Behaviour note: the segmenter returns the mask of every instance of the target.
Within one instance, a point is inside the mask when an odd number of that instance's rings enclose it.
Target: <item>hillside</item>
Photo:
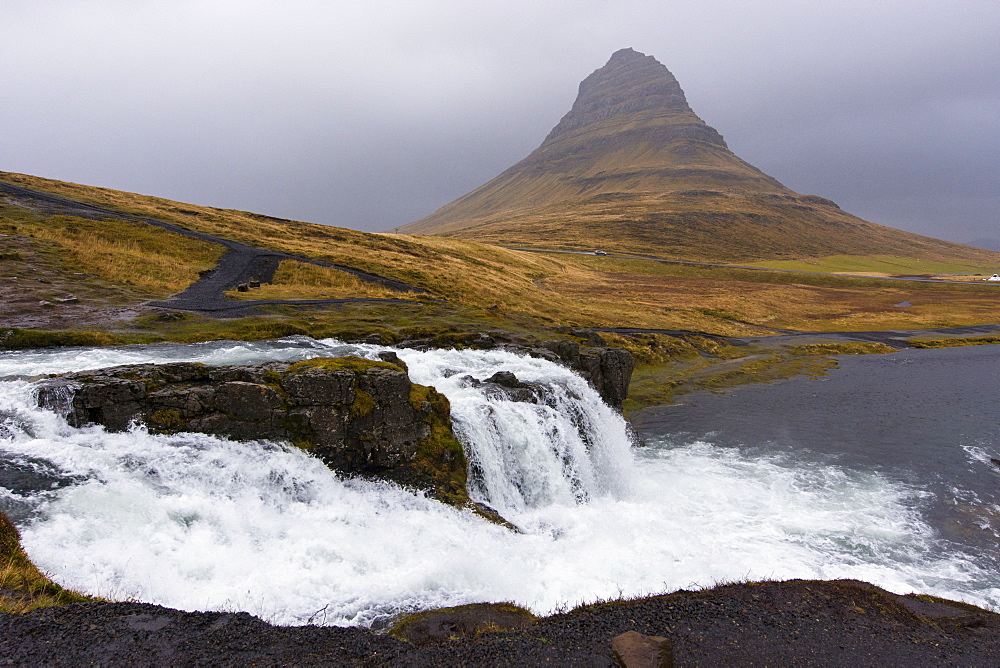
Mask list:
[[[528,253],[456,238],[375,234],[181,202],[0,171],[0,323],[7,327],[58,330],[96,329],[123,333],[138,341],[165,336],[177,341],[219,338],[264,338],[300,332],[318,336],[362,337],[376,333],[389,341],[444,332],[504,330],[541,333],[557,327],[631,327],[741,335],[765,335],[779,329],[843,331],[929,328],[996,322],[996,285],[979,281],[974,275],[996,271],[1000,254],[975,260],[934,263],[889,257],[858,264],[857,258],[838,258],[809,274],[665,263],[639,259],[585,255]],[[275,303],[219,321],[218,314],[156,307],[213,271],[227,247],[191,235],[207,235],[302,259],[281,259],[269,283],[250,293],[228,292],[230,299],[326,300],[318,304]],[[831,275],[838,265],[880,274],[933,274],[966,279],[969,284],[919,283]],[[369,283],[323,262],[413,286],[412,292]],[[83,205],[58,206],[11,194],[23,187]]]
[[[732,153],[719,133],[693,113],[677,80],[660,62],[631,49],[622,49],[582,82],[574,105],[533,153],[489,182],[422,219],[394,230],[402,233],[451,236],[501,245],[585,250],[599,248],[671,258],[745,262],[810,258],[837,255],[885,255],[938,260],[995,261],[995,254],[870,223],[842,211],[835,203],[820,197],[797,194]]]

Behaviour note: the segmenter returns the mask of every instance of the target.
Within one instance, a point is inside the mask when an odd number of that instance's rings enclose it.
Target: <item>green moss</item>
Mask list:
[[[467,463],[462,445],[455,437],[451,428],[450,415],[450,405],[446,397],[429,387],[413,384],[410,393],[410,404],[418,411],[431,408],[426,420],[431,429],[431,434],[418,442],[415,456],[409,466],[419,476],[434,483],[434,496],[444,502],[455,506],[472,505],[466,490],[467,476]]]
[[[356,373],[364,373],[372,369],[386,369],[394,371],[403,371],[400,367],[392,363],[379,360],[369,360],[354,356],[336,357],[338,358],[320,357],[301,361],[291,365],[286,373],[303,373],[315,369],[327,371],[350,371]]]
[[[368,393],[358,388],[355,392],[355,399],[350,408],[349,414],[351,419],[357,419],[365,416],[371,413],[375,406],[374,398]]]
[[[888,344],[877,342],[851,341],[853,342],[810,344],[789,347],[787,351],[794,355],[845,355],[868,354],[885,354],[899,351]]]
[[[700,351],[710,355],[724,359],[733,359],[745,356],[747,353],[744,348],[737,347],[711,337],[692,335],[688,335],[683,338]]]
[[[911,339],[907,342],[915,348],[923,348],[927,349],[934,348],[955,347],[981,345],[1000,344],[1000,336],[982,336],[980,337],[961,337],[934,339]]]
[[[698,348],[682,338],[662,334],[648,333],[622,334],[601,332],[601,335],[609,346],[623,348],[632,353],[637,364],[653,365],[672,361],[697,359],[699,355]]]
[[[835,360],[825,358],[803,357],[793,357],[778,354],[749,360],[735,368],[730,368],[715,374],[708,375],[697,382],[702,388],[716,391],[754,382],[769,382],[804,374],[813,377],[825,375],[827,369],[836,368],[837,364]]]
[[[52,347],[79,346],[100,346],[125,344],[135,342],[127,337],[98,331],[51,331],[10,328],[0,329],[0,348],[11,350]]]
[[[162,409],[154,412],[147,417],[147,421],[150,427],[156,430],[161,430],[169,432],[173,432],[182,431],[188,422],[182,417],[181,412],[177,409]]]
[[[741,359],[723,361],[706,359],[700,359],[696,361],[638,366],[633,374],[629,389],[629,396],[623,403],[623,410],[626,415],[649,406],[671,404],[678,395],[705,390],[717,392],[752,383],[771,382],[801,375],[813,378],[825,375],[828,369],[837,368],[837,361],[829,357],[814,355],[792,355],[781,353],[749,355]]]

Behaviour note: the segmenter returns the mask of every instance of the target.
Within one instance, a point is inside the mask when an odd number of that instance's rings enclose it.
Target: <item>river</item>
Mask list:
[[[456,428],[474,468],[470,494],[496,508],[522,530],[517,534],[388,483],[342,478],[302,452],[272,442],[240,443],[198,434],[150,435],[139,426],[124,434],[107,434],[100,427],[70,428],[59,415],[34,407],[31,382],[21,379],[0,380],[0,506],[21,528],[25,548],[38,565],[67,586],[103,596],[147,601],[183,609],[246,610],[274,623],[358,625],[377,629],[398,612],[487,600],[510,600],[543,615],[594,600],[708,586],[737,579],[859,578],[898,592],[920,591],[992,606],[1000,605],[996,544],[998,479],[989,458],[1000,456],[997,413],[1000,348],[978,347],[842,359],[842,368],[820,381],[799,380],[684,398],[682,405],[644,411],[634,420],[638,436],[579,378],[556,364],[496,351],[398,351],[415,382],[434,386],[450,398]],[[140,362],[199,361],[210,364],[239,364],[353,353],[373,358],[385,348],[298,337],[276,341],[0,352],[0,375],[55,373]],[[549,388],[544,401],[529,405],[486,395],[467,378],[486,379],[500,369]]]

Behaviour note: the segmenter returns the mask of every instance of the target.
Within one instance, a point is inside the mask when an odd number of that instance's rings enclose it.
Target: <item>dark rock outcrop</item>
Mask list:
[[[635,363],[632,354],[624,349],[607,347],[604,338],[592,330],[572,330],[571,335],[585,340],[589,347],[584,347],[575,341],[561,339],[541,341],[532,336],[516,336],[501,332],[479,333],[450,333],[431,338],[415,338],[396,344],[400,347],[423,350],[439,347],[455,346],[478,349],[498,349],[542,359],[561,364],[581,374],[606,402],[619,410],[628,394],[628,389]],[[511,389],[524,389],[528,386],[522,383],[517,385],[507,384],[495,377],[484,381]],[[506,392],[507,396],[515,400],[532,401],[531,395],[525,393]]]
[[[466,460],[450,428],[450,407],[446,398],[431,388],[412,384],[402,363],[346,357],[313,359],[291,364],[274,362],[257,366],[212,367],[197,363],[122,366],[98,371],[66,374],[39,383],[38,403],[64,413],[72,426],[98,423],[113,431],[124,431],[136,420],[155,433],[199,432],[243,440],[265,439],[289,442],[319,457],[334,470],[350,474],[374,475],[429,490],[440,499],[461,504],[468,501],[465,491]]]
[[[598,347],[590,348],[582,348],[576,342],[564,340],[553,340],[540,343],[541,348],[553,354],[558,360],[579,373],[592,385],[609,405],[620,409],[625,398],[627,398],[629,385],[635,365],[634,357],[626,349]]]

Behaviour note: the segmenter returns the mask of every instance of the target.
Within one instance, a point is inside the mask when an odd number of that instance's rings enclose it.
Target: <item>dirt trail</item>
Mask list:
[[[310,258],[252,246],[206,233],[189,229],[152,218],[138,216],[65,198],[0,181],[0,193],[29,208],[57,214],[72,215],[93,219],[113,219],[145,223],[188,237],[221,245],[226,248],[216,267],[182,292],[168,299],[148,302],[149,306],[197,312],[209,315],[227,317],[241,317],[255,313],[256,307],[268,305],[324,305],[356,302],[407,303],[411,300],[365,298],[310,300],[258,300],[236,301],[227,299],[223,293],[252,278],[266,283],[271,281],[281,260],[291,260],[339,270],[353,275],[366,282],[375,283],[400,292],[427,293],[424,289],[347,267]]]

